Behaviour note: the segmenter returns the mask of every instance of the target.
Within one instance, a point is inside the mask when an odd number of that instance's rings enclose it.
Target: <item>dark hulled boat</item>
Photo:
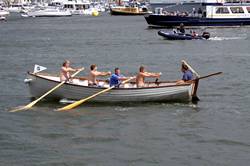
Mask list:
[[[171,40],[205,40],[209,39],[210,35],[208,32],[203,32],[203,34],[201,35],[187,34],[179,33],[169,32],[161,30],[159,32],[158,30],[158,35],[162,36],[164,39]]]
[[[164,13],[157,14],[153,14],[145,15],[145,18],[150,27],[174,27],[178,26],[182,23],[186,26],[235,26],[250,25],[250,4],[221,4],[216,3],[214,4],[210,4],[205,7],[205,11],[203,16],[201,15],[191,15],[175,14],[171,13],[163,14]]]

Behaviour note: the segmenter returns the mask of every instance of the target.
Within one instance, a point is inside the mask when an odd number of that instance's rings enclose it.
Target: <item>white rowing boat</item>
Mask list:
[[[177,85],[175,81],[151,82],[147,82],[145,87],[141,88],[137,88],[134,82],[130,82],[120,86],[119,88],[115,88],[92,99],[91,101],[96,102],[130,102],[163,101],[190,101],[194,98],[197,98],[196,94],[198,86],[198,80],[188,83]],[[59,88],[46,97],[52,99],[61,99],[65,98],[69,99],[78,100],[92,95],[105,89],[109,87],[108,82],[99,80],[99,87],[88,86],[88,81],[84,78],[73,78],[72,82],[68,82],[64,84]],[[60,78],[57,76],[44,73],[28,73],[28,77],[26,81],[29,87],[31,96],[37,98],[60,83]]]

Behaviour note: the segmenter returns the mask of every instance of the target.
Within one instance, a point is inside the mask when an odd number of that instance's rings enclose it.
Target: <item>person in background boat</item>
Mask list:
[[[203,12],[201,8],[199,8],[197,14],[198,12],[198,16],[201,17],[202,17],[202,14]]]
[[[140,66],[139,71],[139,72],[136,77],[136,84],[138,88],[146,86],[145,85],[145,78],[148,77],[154,77],[159,78],[161,75],[161,73],[152,73],[146,72],[145,68],[144,66]]]
[[[194,17],[196,13],[196,9],[194,7],[192,10],[192,16]]]
[[[195,31],[191,31],[191,35],[192,37],[196,37],[198,35]]]
[[[96,77],[101,76],[106,76],[111,75],[111,72],[110,71],[106,72],[101,72],[97,71],[97,66],[96,64],[92,64],[90,67],[90,71],[88,79],[88,85],[91,86],[89,85],[93,86],[97,86],[98,84],[97,79],[96,81]]]
[[[178,29],[179,32],[183,34],[185,34],[185,28],[183,23],[181,23]]]
[[[62,65],[60,73],[60,81],[63,81],[70,80],[71,76],[71,72],[75,72],[84,68],[80,68],[78,69],[70,67],[70,62],[69,60],[65,60],[63,64]]]
[[[122,75],[119,68],[115,68],[115,73],[111,75],[110,80],[110,87],[114,86],[118,88],[119,88],[119,86],[122,80],[123,81],[129,79],[129,78]]]
[[[182,80],[177,81],[177,84],[181,84],[186,83],[191,80],[193,79],[193,74],[191,70],[189,70],[188,66],[183,63],[182,62],[181,70],[183,73],[183,75]]]

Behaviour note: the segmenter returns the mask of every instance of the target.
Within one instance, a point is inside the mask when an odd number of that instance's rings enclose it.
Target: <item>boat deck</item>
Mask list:
[[[144,88],[147,87],[157,87],[170,86],[174,86],[176,85],[176,81],[166,81],[162,82],[146,82],[144,86]],[[70,81],[67,83],[80,86],[82,86],[89,87],[87,77],[75,77]],[[40,74],[36,74],[37,76],[50,80],[58,82],[60,82],[60,80],[59,76],[50,75],[46,74],[42,73],[44,74],[38,73]],[[121,85],[119,88],[139,88],[136,85],[135,81],[132,81]],[[98,80],[98,84],[97,87],[109,88],[109,81],[108,79],[106,80]]]

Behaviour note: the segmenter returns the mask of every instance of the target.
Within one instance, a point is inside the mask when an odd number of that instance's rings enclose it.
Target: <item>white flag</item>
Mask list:
[[[34,74],[42,71],[47,69],[48,68],[35,64],[33,74],[34,72]]]

